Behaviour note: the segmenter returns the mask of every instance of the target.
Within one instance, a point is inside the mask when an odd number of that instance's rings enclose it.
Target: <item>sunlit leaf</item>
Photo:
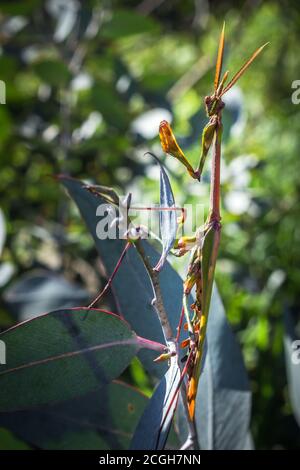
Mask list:
[[[160,234],[162,241],[163,248],[161,257],[154,269],[160,271],[163,267],[167,257],[174,244],[176,238],[177,228],[177,215],[175,210],[161,210],[159,214],[160,228]],[[160,207],[164,209],[169,208],[176,208],[175,201],[169,178],[164,168],[158,158],[153,154],[149,153],[156,161],[160,168]]]

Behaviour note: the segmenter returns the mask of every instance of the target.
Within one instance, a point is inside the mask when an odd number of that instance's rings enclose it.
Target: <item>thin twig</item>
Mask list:
[[[127,251],[131,245],[131,242],[127,242],[115,267],[104,288],[88,306],[88,308],[91,308],[100,301],[100,300],[105,294],[109,288],[110,288],[114,278],[127,252]]]

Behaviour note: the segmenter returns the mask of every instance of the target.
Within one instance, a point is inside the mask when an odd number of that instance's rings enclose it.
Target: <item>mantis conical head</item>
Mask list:
[[[227,85],[228,86],[224,87],[228,77],[228,71],[225,72],[221,81],[220,80],[222,69],[223,60],[225,43],[225,21],[220,36],[216,67],[214,83],[214,93],[210,96],[205,96],[205,103],[207,114],[210,117],[214,115],[219,113],[224,106],[224,104],[220,98],[235,84],[248,68],[255,59],[262,51],[268,43],[266,43],[257,49],[243,65],[233,77]]]

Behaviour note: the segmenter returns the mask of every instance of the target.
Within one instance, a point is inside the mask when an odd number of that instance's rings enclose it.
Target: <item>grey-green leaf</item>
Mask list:
[[[133,450],[164,450],[176,408],[178,396],[178,388],[180,381],[180,370],[178,366],[177,358],[173,356],[169,369],[158,385],[151,398],[138,424],[133,437],[130,448]]]
[[[207,347],[204,367],[199,383],[196,402],[196,423],[199,439],[200,449],[242,449],[246,441],[250,424],[251,404],[251,394],[249,390],[249,384],[240,349],[235,339],[232,331],[226,319],[224,309],[216,288],[214,285],[207,330]]]
[[[160,170],[160,206],[162,209],[159,214],[160,230],[160,235],[162,242],[163,250],[160,258],[154,269],[159,272],[163,267],[167,257],[170,251],[173,247],[176,239],[177,229],[177,215],[175,210],[164,210],[167,208],[174,209],[176,206],[174,197],[169,178],[164,168],[158,158],[152,153],[148,152],[156,161],[158,163]]]

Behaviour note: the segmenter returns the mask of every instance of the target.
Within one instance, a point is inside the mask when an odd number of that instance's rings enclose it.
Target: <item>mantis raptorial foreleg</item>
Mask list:
[[[202,135],[202,139],[201,152],[199,165],[197,170],[196,170],[199,176],[199,180],[200,180],[203,170],[206,158],[213,141],[216,129],[216,120],[214,115],[209,121],[207,125],[204,127]]]

